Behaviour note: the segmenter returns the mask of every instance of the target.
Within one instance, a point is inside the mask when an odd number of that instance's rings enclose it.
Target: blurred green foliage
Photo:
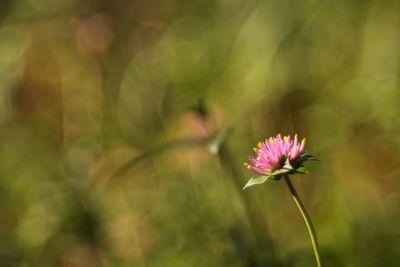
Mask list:
[[[315,224],[326,266],[396,267],[400,261],[399,157],[400,153],[400,54],[399,1],[324,1],[194,0],[190,1],[66,0],[2,0],[0,9],[0,266],[72,266],[76,267],[107,266],[180,267],[195,266],[315,266],[306,228],[283,183],[275,182],[241,191],[251,174],[242,165],[256,143],[270,135],[298,133],[308,138],[307,150],[323,161],[307,164],[311,174],[296,177],[294,181]]]

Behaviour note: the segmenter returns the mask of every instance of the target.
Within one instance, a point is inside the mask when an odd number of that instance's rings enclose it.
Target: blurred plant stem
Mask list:
[[[136,164],[150,157],[161,153],[166,151],[183,147],[192,146],[203,145],[207,143],[208,139],[200,138],[188,138],[186,139],[176,140],[169,142],[164,143],[154,147],[131,159],[124,164],[114,173],[112,178],[116,178],[122,175]]]
[[[257,244],[256,247],[260,248],[265,250],[265,247],[268,247],[269,255],[268,263],[272,266],[280,266],[282,265],[279,259],[274,250],[275,246],[271,237],[271,235],[268,227],[265,223],[265,216],[261,213],[256,204],[258,202],[251,199],[250,195],[246,194],[242,194],[243,182],[241,172],[237,169],[235,161],[226,143],[223,143],[220,148],[218,155],[220,159],[222,167],[228,177],[231,177],[234,183],[239,195],[243,202],[246,216],[249,221]]]
[[[294,200],[304,220],[309,233],[313,248],[314,253],[318,267],[323,267],[319,249],[318,242],[315,230],[311,220],[304,206],[291,181],[289,176],[288,175],[284,175],[284,177],[285,181]]]

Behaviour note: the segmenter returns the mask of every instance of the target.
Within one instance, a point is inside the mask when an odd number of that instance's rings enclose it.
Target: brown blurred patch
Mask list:
[[[225,127],[227,122],[227,116],[222,109],[217,106],[203,107],[204,103],[200,102],[199,107],[192,108],[195,110],[188,111],[182,114],[169,130],[170,136],[187,137],[191,137],[208,138],[210,137]]]
[[[395,146],[395,141],[392,136],[385,131],[376,121],[366,121],[366,122],[355,124],[352,129],[345,143],[338,147],[335,156],[335,170],[339,179],[350,188],[355,191],[352,194],[359,197],[380,197],[398,190],[397,179],[400,173],[397,161]]]
[[[87,52],[94,53],[99,53],[103,52],[108,49],[111,45],[113,41],[115,33],[114,26],[113,18],[107,14],[97,13],[86,16],[80,18],[75,21],[75,25],[76,29],[75,36],[78,47],[82,50]]]
[[[62,86],[57,64],[51,49],[47,43],[40,38],[41,32],[38,30],[33,33],[30,43],[26,51],[25,58],[25,68],[23,76],[21,80],[14,89],[12,101],[12,106],[16,120],[25,124],[31,124],[36,123],[40,125],[40,129],[51,132],[54,137],[61,143],[63,138],[63,123]]]
[[[78,245],[72,248],[66,252],[64,257],[61,262],[60,267],[92,267],[109,266],[105,262],[104,258],[102,257],[101,252],[97,247],[81,244],[83,245]]]
[[[194,111],[189,111],[181,115],[177,121],[169,130],[170,139],[198,138],[200,140],[206,140],[212,137],[222,131],[226,125],[226,116],[223,111],[216,106],[212,106],[207,113],[203,113],[196,110]],[[203,163],[212,156],[208,148],[205,146],[191,146],[181,149],[178,151],[172,151],[173,161],[177,161],[184,166],[190,166],[196,168],[202,166]]]

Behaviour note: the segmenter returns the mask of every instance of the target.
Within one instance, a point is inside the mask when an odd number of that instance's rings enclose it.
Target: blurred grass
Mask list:
[[[272,182],[246,191],[241,190],[250,174],[242,165],[255,143],[271,135],[297,133],[308,138],[307,150],[323,161],[308,164],[310,175],[295,177],[294,181],[315,224],[326,266],[397,266],[400,260],[399,163],[400,145],[399,100],[400,40],[399,19],[400,3],[396,1],[257,1],[223,0],[201,1],[116,1],[100,0],[80,1],[2,0],[0,14],[0,266],[161,266],[313,266],[314,260],[305,228],[284,184]],[[210,150],[208,141],[229,128],[233,131],[222,139],[218,150]]]

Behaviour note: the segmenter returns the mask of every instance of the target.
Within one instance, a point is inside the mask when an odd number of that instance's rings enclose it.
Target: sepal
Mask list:
[[[244,187],[243,186],[243,190],[251,186],[264,183],[265,182],[270,179],[272,179],[272,176],[259,176],[257,177],[251,177]]]

